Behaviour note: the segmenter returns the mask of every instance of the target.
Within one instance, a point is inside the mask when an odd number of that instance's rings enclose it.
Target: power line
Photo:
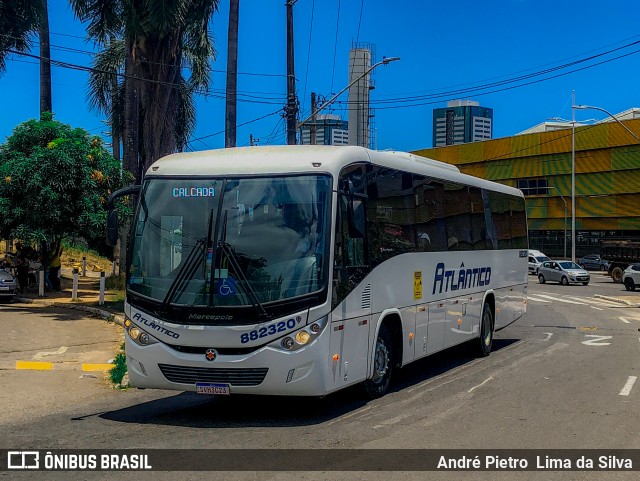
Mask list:
[[[174,88],[178,88],[182,86],[179,84],[152,79],[147,79],[124,74],[125,73],[107,71],[99,69],[52,59],[32,54],[20,52],[10,49],[6,51],[16,55],[25,56],[30,58],[47,60],[53,65],[60,67],[78,71],[102,73],[103,74],[114,75],[120,78],[128,78],[142,82],[151,83],[168,86]],[[194,89],[193,93],[212,98],[221,99],[226,97],[222,94],[217,94],[209,90],[198,89]],[[242,102],[262,104],[279,105],[283,102],[280,101],[255,100],[243,99],[237,99]],[[248,96],[254,98],[258,97]],[[269,99],[276,100],[278,99]]]
[[[282,109],[278,109],[278,110],[273,112],[254,119],[237,125],[239,127],[250,124],[276,114],[280,113]],[[188,144],[197,141],[201,141],[204,139],[222,134],[226,131],[224,130],[189,140],[185,143]]]

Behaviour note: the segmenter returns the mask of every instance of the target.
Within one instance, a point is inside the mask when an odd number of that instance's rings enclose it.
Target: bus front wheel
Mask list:
[[[493,312],[489,303],[484,303],[480,325],[480,332],[479,341],[477,341],[477,348],[476,350],[479,357],[485,357],[490,354],[492,347],[494,328],[493,330],[494,320]]]
[[[389,328],[383,323],[379,330],[374,351],[373,364],[374,373],[372,377],[364,382],[364,388],[367,396],[372,399],[380,397],[384,395],[389,387],[394,364],[394,355],[391,334]]]

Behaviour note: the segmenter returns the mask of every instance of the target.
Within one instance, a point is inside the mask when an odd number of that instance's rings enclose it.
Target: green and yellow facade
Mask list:
[[[571,211],[572,128],[548,132],[534,133],[486,141],[419,150],[412,153],[455,165],[464,173],[516,187],[541,185],[545,187],[523,189],[526,197],[530,246],[553,256],[563,256],[565,224],[570,245]],[[640,239],[640,144],[616,121],[575,128],[576,252],[578,256],[599,251],[600,239]],[[623,121],[624,125],[640,137],[640,119]],[[567,217],[565,222],[565,201],[567,205]]]

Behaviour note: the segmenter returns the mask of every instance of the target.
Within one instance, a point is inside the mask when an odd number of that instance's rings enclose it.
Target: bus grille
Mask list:
[[[186,384],[194,384],[198,382],[227,383],[233,386],[255,386],[261,384],[266,376],[269,368],[250,368],[240,369],[234,368],[230,369],[224,368],[209,368],[169,365],[166,364],[159,364],[159,368],[168,380],[175,383]]]

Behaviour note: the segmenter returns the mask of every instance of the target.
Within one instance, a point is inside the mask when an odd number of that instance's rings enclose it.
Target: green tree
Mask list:
[[[0,149],[0,213],[0,237],[28,240],[59,240],[65,237],[82,237],[94,246],[101,243],[105,236],[107,195],[131,181],[130,177],[121,178],[120,165],[104,147],[100,137],[90,137],[86,131],[53,120],[51,114],[45,113],[41,120],[30,120],[19,125]]]
[[[210,61],[214,58],[213,42],[209,34],[209,23],[219,4],[219,0],[175,0],[167,3],[154,0],[70,0],[77,18],[88,23],[88,36],[103,46],[104,50],[96,59],[90,82],[90,97],[92,105],[108,115],[113,129],[123,140],[124,166],[139,180],[149,164],[163,156],[183,149],[195,125],[194,93],[209,86]],[[123,73],[118,82],[113,82],[114,76]],[[184,67],[189,67],[190,75],[186,77]]]

